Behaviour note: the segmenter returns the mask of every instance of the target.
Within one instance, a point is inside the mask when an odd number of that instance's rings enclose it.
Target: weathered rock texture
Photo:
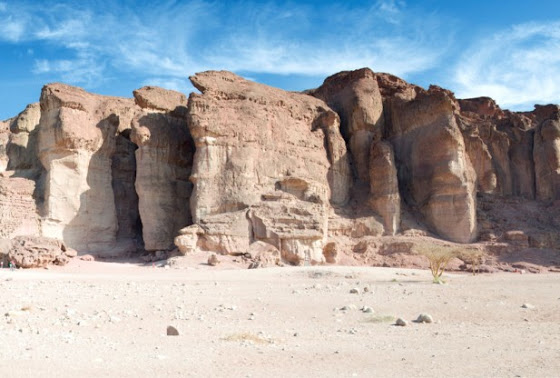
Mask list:
[[[342,205],[347,201],[351,182],[350,170],[345,144],[339,132],[339,116],[321,101],[307,95],[288,92],[247,81],[229,72],[206,72],[192,77],[191,81],[203,94],[190,94],[188,110],[188,125],[196,146],[191,180],[194,185],[191,201],[192,218],[203,230],[203,234],[184,231],[177,245],[202,245],[230,253],[244,252],[253,241],[264,241],[278,248],[285,260],[298,264],[306,260],[314,263],[324,262],[322,250],[326,238],[327,214],[330,203]],[[184,241],[195,234],[202,242]],[[225,224],[215,219],[226,220]]]
[[[7,260],[15,263],[16,267],[27,268],[33,268],[44,267],[50,264],[65,265],[71,258],[76,256],[77,252],[70,248],[66,247],[64,243],[59,240],[42,237],[19,236],[12,239],[8,246],[7,251],[0,251],[0,253],[5,255],[0,257],[3,261]]]
[[[139,209],[143,226],[143,237],[146,250],[166,250],[173,247],[173,241],[179,230],[192,222],[189,209],[189,200],[192,188],[189,178],[191,171],[194,149],[185,118],[186,105],[187,101],[184,95],[173,91],[166,91],[159,88],[145,87],[134,92],[136,103],[144,109],[132,121],[131,140],[139,147],[136,151],[136,192],[139,197]]]
[[[118,113],[124,113],[135,104],[129,100],[93,95],[79,89],[60,84],[53,84],[45,87],[41,95],[41,121],[39,127],[39,157],[46,172],[44,214],[42,229],[44,235],[62,240],[78,250],[101,253],[115,248],[118,225],[117,212],[115,204],[112,183],[112,157],[116,150],[116,138],[121,120]]]
[[[118,255],[138,251],[154,258],[174,253],[175,245],[182,254],[200,251],[241,257],[252,267],[330,263],[422,266],[419,257],[409,258],[415,242],[430,236],[460,243],[480,242],[473,248],[491,253],[495,262],[510,263],[523,253],[556,254],[560,237],[560,118],[558,105],[537,106],[531,113],[502,110],[491,98],[456,99],[452,92],[435,86],[425,90],[391,75],[364,69],[331,75],[319,88],[301,93],[288,92],[251,82],[229,72],[208,71],[190,78],[200,93],[184,94],[155,87],[138,88],[131,99],[95,95],[60,83],[44,86],[39,104],[32,104],[16,117],[0,122],[0,236],[10,243],[35,243],[17,256],[20,266],[37,266],[67,259],[70,255],[38,250],[51,237],[83,254]]]
[[[447,93],[436,88],[432,88],[428,91],[419,93],[414,99],[410,101],[395,97],[391,101],[391,126],[388,136],[395,150],[401,191],[407,202],[419,210],[430,227],[438,234],[449,240],[465,243],[473,241],[476,235],[475,192],[475,173],[467,156],[462,136],[455,120],[453,99],[449,97]]]
[[[9,134],[3,151],[6,162],[4,176],[13,178],[3,179],[0,192],[0,218],[4,237],[19,235],[41,235],[61,240],[82,253],[95,253],[101,255],[117,255],[143,249],[143,240],[147,250],[170,249],[178,230],[190,224],[188,205],[190,190],[188,179],[192,162],[192,147],[185,118],[186,97],[178,93],[157,88],[146,87],[135,92],[136,100],[94,95],[77,88],[61,84],[50,84],[43,88],[40,104],[32,104],[19,115],[3,124],[9,127]]]
[[[541,200],[560,200],[560,106],[549,106],[547,107],[537,107],[536,113],[539,124],[535,131],[533,157],[534,155],[536,186],[536,190],[537,198]]]

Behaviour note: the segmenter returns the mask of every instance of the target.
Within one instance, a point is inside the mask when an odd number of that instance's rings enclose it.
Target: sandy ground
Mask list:
[[[435,376],[486,377],[560,377],[560,274],[538,274],[448,275],[446,285],[432,284],[428,271],[384,268],[342,267],[310,267],[249,270],[214,268],[199,263],[165,268],[122,263],[87,262],[76,260],[67,265],[46,270],[1,270],[0,289],[3,295],[0,307],[0,377],[142,377],[146,376],[257,377],[431,377]],[[429,313],[435,321],[431,324],[411,323],[420,313]],[[401,328],[393,324],[396,317],[407,319],[410,325]],[[166,336],[167,325],[178,328],[179,336]],[[364,306],[372,308],[372,313],[361,311]],[[535,308],[521,308],[524,303],[530,303]],[[356,287],[359,294],[350,293]]]

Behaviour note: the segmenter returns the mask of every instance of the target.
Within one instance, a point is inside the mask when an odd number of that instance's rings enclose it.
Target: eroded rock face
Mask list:
[[[196,152],[191,179],[194,185],[191,201],[192,220],[200,224],[205,218],[219,214],[250,210],[253,233],[250,241],[264,239],[277,247],[285,258],[294,263],[300,263],[305,259],[323,262],[322,247],[326,233],[326,208],[330,203],[343,205],[347,200],[351,181],[351,175],[344,142],[339,132],[339,117],[325,103],[310,96],[288,92],[247,81],[229,72],[205,72],[190,78],[193,83],[203,94],[191,94],[189,101],[189,128],[196,145]],[[301,218],[293,223],[288,219],[296,215]],[[286,198],[277,192],[286,194],[291,198]]]
[[[119,109],[124,114],[127,108],[134,106],[131,100],[92,95],[80,89],[60,84],[52,84],[44,87],[41,96],[41,119],[39,129],[39,157],[46,172],[44,214],[42,225],[43,235],[63,240],[70,246],[81,251],[96,252],[109,251],[115,247],[118,225],[117,215],[112,184],[112,157],[116,149],[116,137],[120,122]]]
[[[41,165],[37,157],[37,140],[38,132],[37,128],[40,120],[40,108],[39,103],[34,103],[27,106],[25,110],[20,113],[17,117],[10,122],[10,135],[6,150],[9,160],[7,166],[7,170],[12,171],[17,171],[21,174],[24,170],[30,178],[39,173]]]
[[[0,121],[0,172],[4,172],[7,168],[9,159],[6,150],[10,135],[10,125],[12,118],[4,121]]]
[[[474,240],[476,232],[475,173],[466,154],[465,145],[460,131],[455,121],[454,110],[454,102],[447,92],[436,88],[432,88],[428,92],[420,92],[412,102],[396,97],[391,100],[391,129],[389,133],[389,139],[394,148],[399,171],[398,175],[401,192],[407,201],[418,209],[423,215],[427,223],[438,234],[449,240],[465,243]]]
[[[477,182],[478,190],[483,193],[493,193],[507,196],[511,195],[529,198],[535,198],[535,178],[533,158],[534,115],[530,113],[517,113],[506,111],[502,111],[492,99],[485,97],[471,99],[457,100],[461,110],[457,112],[457,121],[463,134],[467,151],[477,175]]]
[[[348,142],[349,150],[353,158],[354,169],[358,179],[366,183],[370,181],[369,159],[372,142],[378,142],[383,136],[384,120],[382,98],[375,75],[369,68],[342,72],[329,77],[324,82],[319,88],[311,92],[312,95],[323,100],[340,115],[341,133]]]
[[[186,110],[187,104],[187,97],[183,94],[179,92],[151,86],[146,86],[134,91],[133,92],[134,98],[137,105],[142,108],[145,109],[167,112],[175,111],[179,107],[183,108],[183,110]]]
[[[537,107],[535,111],[539,124],[535,131],[533,156],[535,164],[536,190],[537,198],[541,200],[556,200],[560,199],[560,106],[550,105],[545,107]]]
[[[370,172],[370,204],[375,212],[382,216],[386,235],[394,235],[399,231],[401,211],[401,200],[398,187],[398,181],[396,165],[395,163],[393,149],[390,143],[384,141],[380,141],[372,144],[371,148],[369,168]]]
[[[17,267],[26,268],[33,268],[44,267],[50,264],[65,265],[71,258],[76,256],[76,251],[66,247],[64,243],[59,240],[43,237],[19,236],[12,239],[8,254],[8,260],[14,262]]]
[[[189,200],[193,185],[188,181],[191,171],[194,147],[184,118],[180,118],[168,113],[146,113],[142,112],[133,120],[131,139],[139,147],[136,151],[136,180],[135,187],[139,197],[138,205],[142,221],[143,238],[146,250],[167,250],[172,248],[174,239],[180,229],[192,223],[189,208]]]
[[[32,104],[16,117],[0,123],[0,237],[10,244],[15,237],[50,237],[62,240],[70,254],[52,250],[48,241],[26,239],[26,252],[18,258],[22,266],[41,266],[47,263],[64,263],[77,248],[81,254],[120,255],[140,249],[151,251],[154,258],[167,256],[174,243],[183,254],[195,251],[243,256],[253,267],[331,263],[405,264],[408,248],[393,250],[385,245],[399,246],[435,234],[448,240],[465,243],[475,240],[478,220],[484,244],[498,242],[507,249],[556,248],[560,235],[556,228],[560,188],[560,124],[558,105],[537,106],[533,112],[518,113],[500,109],[491,98],[457,100],[451,92],[435,86],[425,90],[391,75],[362,69],[330,76],[320,88],[302,93],[291,93],[251,82],[228,72],[205,72],[190,78],[202,94],[191,94],[189,101],[183,94],[148,86],[135,91],[133,100],[101,96],[59,83],[44,87],[39,105]]]
[[[34,194],[36,187],[36,183],[32,180],[20,177],[14,177],[8,178],[4,177],[0,177],[0,238],[5,238],[9,239],[14,237],[23,235],[40,236],[40,219],[37,211],[36,200]]]

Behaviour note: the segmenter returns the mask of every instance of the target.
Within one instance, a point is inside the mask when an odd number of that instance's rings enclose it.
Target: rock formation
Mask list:
[[[344,204],[348,198],[351,179],[344,141],[340,135],[338,116],[321,101],[304,94],[291,93],[248,81],[228,72],[206,72],[192,77],[191,81],[203,94],[191,94],[188,107],[188,125],[196,147],[191,180],[194,185],[191,201],[193,219],[202,229],[204,233],[185,231],[176,244],[205,246],[223,253],[238,253],[246,251],[251,242],[264,241],[279,249],[285,260],[296,263],[306,260],[316,263],[324,262],[322,250],[326,237],[328,203]],[[200,242],[183,240],[191,237],[198,237]]]
[[[538,107],[536,109],[538,126],[535,131],[533,155],[535,167],[536,189],[537,198],[541,200],[560,200],[560,106],[556,106]]]
[[[398,174],[402,194],[406,201],[420,211],[429,226],[438,234],[449,240],[464,243],[473,241],[476,235],[475,192],[475,173],[466,154],[463,139],[455,120],[453,99],[449,97],[447,93],[436,88],[432,88],[428,91],[421,91],[412,101],[396,97],[390,101],[391,123],[388,138],[395,150],[395,158],[399,167]]]
[[[146,250],[167,250],[173,247],[173,241],[179,230],[191,223],[189,200],[193,185],[189,181],[192,166],[194,147],[187,126],[185,116],[187,100],[185,96],[175,91],[168,91],[152,87],[145,87],[134,92],[136,104],[143,108],[132,121],[131,141],[139,147],[136,151],[136,179],[135,188],[139,198],[138,207],[142,221],[144,242]]]
[[[430,236],[457,243],[480,243],[475,247],[498,253],[558,248],[560,207],[560,108],[556,105],[537,106],[531,113],[502,110],[491,98],[456,99],[452,92],[436,86],[424,89],[392,76],[365,68],[331,75],[319,88],[300,93],[288,92],[249,81],[229,72],[208,71],[189,78],[200,93],[184,94],[155,87],[138,88],[130,99],[96,95],[61,83],[44,86],[39,103],[30,105],[16,117],[0,122],[0,235],[11,247],[21,266],[35,266],[67,260],[73,252],[103,256],[150,253],[154,256],[168,255],[176,246],[183,255],[196,251],[241,256],[253,267],[332,263],[404,264],[415,240]],[[39,252],[42,241],[53,239],[61,252]]]
[[[44,87],[41,96],[41,120],[39,126],[39,138],[38,155],[46,172],[45,181],[42,229],[44,235],[62,240],[77,250],[101,253],[115,248],[118,225],[116,205],[113,199],[112,172],[112,157],[116,149],[116,138],[122,115],[135,104],[129,100],[93,95],[79,89],[60,84],[53,84]]]

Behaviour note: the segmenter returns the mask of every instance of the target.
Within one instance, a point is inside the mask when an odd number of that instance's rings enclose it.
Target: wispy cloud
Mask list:
[[[192,85],[188,79],[175,78],[171,77],[149,77],[143,81],[141,85],[144,86],[148,85],[152,86],[156,86],[177,91],[184,93],[189,93],[195,91],[197,91]]]
[[[484,40],[474,42],[471,48],[466,51],[458,61],[454,74],[454,79],[456,86],[456,93],[458,97],[472,97],[484,95],[496,99],[501,106],[519,110],[529,109],[534,103],[560,102],[560,22],[548,23],[527,23],[515,26],[494,35]]]
[[[101,8],[96,1],[85,1],[78,4],[61,2],[43,4],[19,2],[17,8],[0,3],[0,39],[12,43],[22,42],[37,43],[63,50],[63,57],[40,55],[40,49],[34,48],[36,58],[33,73],[84,85],[94,85],[107,77],[133,73],[145,82],[151,80],[176,88],[187,88],[185,79],[194,72],[210,69],[225,69],[244,73],[289,74],[324,76],[338,71],[368,66],[377,71],[387,71],[401,75],[433,68],[450,43],[444,33],[438,33],[444,26],[434,19],[408,10],[405,2],[396,0],[381,0],[361,6],[349,6],[347,2],[328,3],[318,8],[301,3],[280,7],[276,3],[230,2],[226,4],[196,0],[178,2],[169,0],[153,5],[126,1]]]

